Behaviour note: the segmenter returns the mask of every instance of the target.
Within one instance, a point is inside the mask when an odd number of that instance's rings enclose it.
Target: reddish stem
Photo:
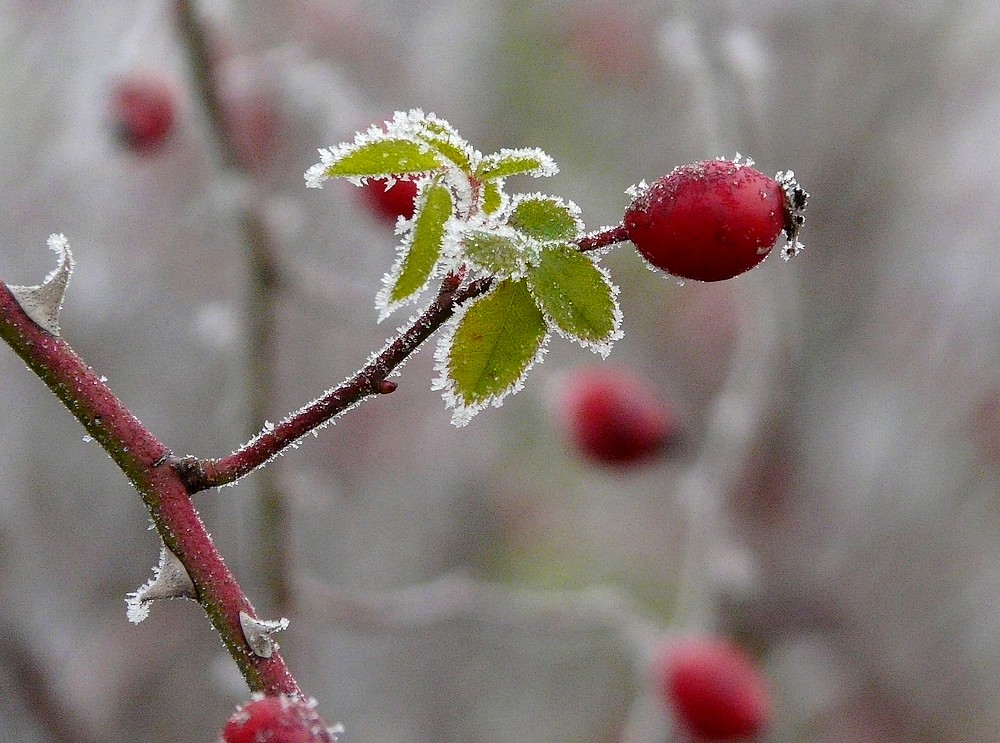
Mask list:
[[[437,300],[404,331],[354,376],[289,416],[275,426],[267,428],[231,455],[220,459],[174,458],[172,463],[187,485],[191,493],[232,483],[266,463],[303,436],[327,424],[330,420],[366,398],[378,394],[385,394],[383,384],[388,376],[436,330],[451,317],[458,305],[485,292],[492,284],[492,279],[481,279],[461,287],[464,269],[443,279]],[[581,251],[600,249],[628,240],[624,224],[583,236],[577,243]]]
[[[626,228],[624,224],[620,224],[614,227],[605,228],[597,232],[591,233],[584,236],[578,240],[577,244],[581,252],[599,249],[629,240]]]
[[[266,659],[256,656],[245,641],[239,619],[240,610],[256,616],[252,605],[223,561],[195,509],[184,481],[172,467],[164,466],[169,450],[146,429],[65,341],[46,332],[27,316],[4,282],[0,280],[0,335],[53,392],[101,445],[138,490],[165,544],[184,564],[197,590],[197,597],[252,690],[270,694],[300,694],[299,688],[277,652]]]
[[[444,278],[438,298],[401,333],[355,375],[271,428],[265,430],[231,455],[220,459],[200,460],[193,458],[176,459],[173,463],[192,493],[231,483],[267,462],[304,435],[326,424],[333,418],[368,397],[385,393],[386,378],[435,331],[452,316],[460,304],[487,291],[493,280],[485,277],[464,286],[456,286],[456,275]]]

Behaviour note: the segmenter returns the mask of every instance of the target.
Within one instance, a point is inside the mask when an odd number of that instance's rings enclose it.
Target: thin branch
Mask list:
[[[583,252],[605,248],[629,240],[627,230],[624,224],[620,224],[614,227],[604,228],[596,232],[588,234],[579,239],[577,243],[580,251]]]
[[[173,468],[165,465],[170,451],[144,427],[92,369],[60,338],[54,337],[32,321],[4,282],[0,280],[0,335],[100,444],[137,489],[164,543],[182,561],[197,589],[197,597],[251,690],[272,694],[300,694],[299,688],[278,652],[264,659],[254,654],[244,638],[239,617],[241,610],[255,617],[253,607],[219,554],[194,507],[183,480]]]
[[[198,96],[205,108],[209,121],[209,130],[214,136],[225,166],[234,170],[239,170],[241,161],[233,140],[226,134],[227,130],[217,74],[216,54],[218,50],[213,51],[209,36],[191,0],[177,0],[176,5],[179,29],[186,48],[187,54]]]
[[[183,478],[192,493],[232,483],[272,459],[303,436],[327,424],[330,420],[369,397],[394,391],[395,385],[386,378],[398,367],[430,336],[450,318],[462,303],[482,294],[492,285],[492,279],[484,278],[456,288],[456,275],[444,279],[439,295],[429,307],[356,374],[274,426],[266,429],[230,456],[219,459],[201,460],[194,458],[181,458],[173,460],[174,467]]]
[[[331,420],[368,397],[393,391],[383,386],[391,373],[431,335],[452,316],[459,305],[487,291],[492,284],[492,278],[479,279],[462,287],[464,273],[460,272],[444,278],[436,300],[362,369],[356,374],[272,427],[268,427],[231,455],[217,459],[199,459],[195,457],[174,458],[171,463],[185,481],[191,493],[230,484],[268,462],[303,436],[324,426]],[[577,243],[581,251],[601,249],[627,240],[626,230],[623,224],[583,236]]]

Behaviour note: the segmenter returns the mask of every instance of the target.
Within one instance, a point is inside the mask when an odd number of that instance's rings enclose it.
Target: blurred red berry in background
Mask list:
[[[766,730],[772,718],[772,701],[765,679],[752,660],[741,648],[722,638],[706,637],[690,637],[663,644],[652,660],[652,672],[655,689],[682,729],[698,741],[712,741],[751,738]]]
[[[596,365],[577,369],[567,376],[560,391],[561,403],[560,414],[576,449],[584,458],[599,464],[621,466],[633,465],[653,459],[678,439],[678,423],[675,414],[662,400],[649,381],[629,369],[604,365]]]
[[[408,179],[398,179],[391,187],[387,187],[387,179],[369,179],[358,192],[361,200],[373,216],[380,220],[394,224],[400,216],[409,219],[413,217],[414,211],[414,204],[417,193],[417,185],[415,181]]]
[[[115,84],[110,95],[109,106],[112,127],[116,137],[126,149],[141,155],[151,155],[161,148],[174,129],[180,96],[179,88],[172,78],[152,73],[135,73],[118,80]]]
[[[637,87],[650,79],[656,68],[657,60],[655,45],[655,23],[651,23],[647,14],[629,4],[610,0],[599,0],[595,2],[570,3],[563,9],[565,29],[564,44],[574,62],[595,82],[602,84],[623,84]]]

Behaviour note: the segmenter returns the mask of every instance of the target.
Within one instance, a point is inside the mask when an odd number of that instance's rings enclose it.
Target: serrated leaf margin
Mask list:
[[[540,242],[569,242],[577,239],[584,234],[585,228],[580,207],[574,201],[562,197],[535,192],[533,193],[520,193],[512,196],[504,213],[506,223],[510,221],[519,206],[526,201],[548,201],[566,209],[573,221],[575,230],[571,236],[549,240],[539,238],[527,233],[523,233]],[[512,225],[513,230],[518,228]]]
[[[376,296],[375,304],[379,314],[378,322],[382,322],[400,307],[417,300],[426,289],[433,278],[440,273],[440,267],[447,254],[445,243],[449,242],[449,235],[454,232],[454,195],[442,179],[428,178],[420,181],[415,202],[417,206],[413,219],[400,221],[403,238],[397,246],[397,257],[391,269],[382,277],[382,287]],[[407,259],[411,256],[418,225],[428,198],[430,188],[443,188],[451,201],[452,213],[442,224],[437,258],[425,277],[420,287],[397,299],[392,299],[392,295],[406,268]]]
[[[501,284],[497,284],[490,291],[473,301],[461,306],[441,329],[434,355],[435,361],[434,368],[438,375],[432,382],[431,389],[441,391],[447,409],[453,410],[451,422],[457,427],[464,427],[481,411],[489,406],[500,407],[506,398],[522,390],[528,374],[535,366],[543,361],[548,349],[550,334],[547,323],[534,354],[523,368],[519,377],[500,393],[473,404],[466,404],[456,390],[455,385],[449,374],[450,355],[455,335],[466,314],[482,300],[490,296]]]
[[[483,157],[476,170],[476,177],[482,180],[491,180],[505,178],[515,175],[528,175],[534,177],[549,177],[558,173],[558,167],[553,158],[539,148],[503,148],[491,155]],[[520,160],[534,160],[538,164],[532,167],[500,166],[505,161]]]
[[[604,359],[609,355],[615,342],[623,337],[623,316],[618,299],[620,288],[613,282],[609,272],[597,262],[598,256],[582,253],[582,257],[590,261],[609,290],[610,299],[612,304],[612,330],[606,337],[594,340],[580,337],[564,329],[546,312],[543,302],[539,300],[530,277],[530,270],[526,279],[527,285],[538,307],[546,319],[549,328],[562,337],[576,343],[582,347],[598,354]]]

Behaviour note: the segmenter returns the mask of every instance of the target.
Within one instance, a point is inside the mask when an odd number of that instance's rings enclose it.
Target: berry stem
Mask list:
[[[255,616],[253,606],[223,561],[196,510],[184,481],[175,469],[163,464],[169,460],[169,450],[143,426],[94,371],[60,338],[53,336],[36,324],[24,311],[4,282],[0,280],[0,335],[80,422],[91,437],[101,445],[138,491],[164,543],[183,563],[196,588],[197,597],[251,690],[271,694],[281,693],[300,694],[299,688],[278,652],[265,659],[255,655],[245,641],[239,619],[240,610]]]
[[[623,223],[613,227],[604,228],[596,232],[588,234],[579,239],[577,243],[581,252],[599,249],[620,243],[628,240],[627,229]]]
[[[487,291],[492,284],[492,278],[483,278],[462,286],[455,286],[456,276],[444,278],[438,297],[429,307],[356,374],[274,426],[266,428],[236,452],[224,458],[201,460],[193,458],[173,459],[173,465],[192,493],[232,483],[266,463],[303,436],[325,425],[332,419],[366,398],[384,393],[382,385],[391,373],[450,317],[461,304]]]

